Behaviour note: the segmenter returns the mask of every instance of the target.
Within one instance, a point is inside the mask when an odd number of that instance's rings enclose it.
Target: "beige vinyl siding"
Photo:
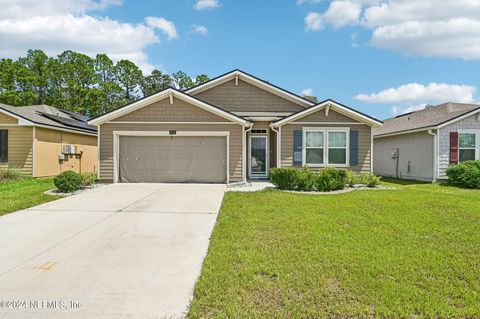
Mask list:
[[[102,182],[113,182],[113,131],[167,131],[171,130],[182,131],[230,131],[229,142],[229,160],[230,182],[242,181],[242,141],[243,127],[238,124],[153,124],[146,124],[144,123],[138,124],[105,123],[100,126],[100,178]]]
[[[55,176],[64,171],[70,170],[81,173],[92,172],[96,172],[98,168],[97,151],[97,137],[91,136],[36,127],[35,131],[35,159],[35,177]],[[78,151],[83,150],[83,154],[71,155],[65,155],[65,161],[59,161],[59,156],[62,151],[62,146],[67,144],[75,145]]]
[[[350,123],[355,122],[359,122],[351,118],[339,113],[332,110],[329,110],[328,116],[325,115],[326,113],[325,109],[321,109],[313,113],[300,118],[294,121],[292,121],[292,123],[299,122],[348,122]]]
[[[18,120],[17,119],[2,113],[0,113],[0,125],[3,124],[18,124]]]
[[[132,121],[137,122],[213,122],[229,122],[228,120],[201,108],[190,104],[180,99],[174,97],[174,103],[170,105],[170,99],[166,98],[115,119],[112,122]]]
[[[27,175],[32,175],[33,134],[33,127],[7,126],[2,126],[0,123],[0,129],[4,129],[8,130],[8,163],[0,163],[0,168],[5,168],[17,170]]]
[[[293,135],[295,130],[303,130],[304,127],[348,127],[352,130],[356,130],[359,132],[358,151],[358,165],[348,167],[353,171],[362,172],[371,172],[371,127],[360,123],[350,118],[336,112],[330,110],[329,115],[325,117],[325,110],[320,110],[314,113],[297,120],[297,122],[307,122],[310,124],[295,124],[295,122],[286,124],[281,127],[281,163],[282,167],[291,167],[293,164],[293,144],[294,146]],[[351,123],[355,122],[360,124],[336,124],[339,122],[347,122]],[[334,124],[328,124],[328,122],[334,122]],[[319,124],[311,124],[315,122]]]
[[[239,80],[237,86],[234,79],[226,82],[201,92],[194,94],[196,98],[205,101],[229,111],[234,112],[296,112],[306,109],[301,105],[288,100],[244,81]]]

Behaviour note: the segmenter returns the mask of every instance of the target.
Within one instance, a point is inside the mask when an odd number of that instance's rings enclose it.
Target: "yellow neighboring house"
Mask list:
[[[0,169],[13,169],[34,177],[54,176],[64,171],[71,170],[81,173],[98,172],[97,143],[97,128],[87,124],[88,117],[76,113],[58,109],[52,106],[42,105],[16,107],[0,104]]]

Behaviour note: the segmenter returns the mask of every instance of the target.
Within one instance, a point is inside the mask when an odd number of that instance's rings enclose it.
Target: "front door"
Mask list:
[[[264,178],[268,177],[268,158],[267,154],[268,144],[268,136],[259,136],[251,135],[250,138],[249,161],[249,178]]]

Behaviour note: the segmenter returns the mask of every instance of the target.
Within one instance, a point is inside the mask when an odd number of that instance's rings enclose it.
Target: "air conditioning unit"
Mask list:
[[[63,145],[62,148],[62,153],[65,154],[76,154],[76,146],[74,145],[66,144],[68,145]]]

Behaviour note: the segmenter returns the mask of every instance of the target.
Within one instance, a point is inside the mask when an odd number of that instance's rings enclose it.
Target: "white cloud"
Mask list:
[[[107,53],[113,60],[127,59],[132,60],[145,72],[149,72],[154,68],[149,61],[145,51],[146,47],[160,42],[160,38],[155,31],[160,28],[170,39],[177,36],[174,24],[162,18],[149,17],[145,23],[132,24],[109,18],[90,15],[89,11],[102,9],[109,6],[121,4],[120,0],[102,0],[98,1],[88,0],[45,0],[41,1],[31,0],[18,0],[12,1],[0,0],[0,44],[0,57],[16,57],[24,55],[28,49],[40,49],[50,56],[54,56],[66,50],[72,50],[84,53],[90,56],[94,56],[98,53]]]
[[[416,83],[410,83],[394,88],[390,88],[377,93],[365,94],[360,94],[354,97],[357,100],[368,103],[389,104],[403,103],[408,105],[408,106],[431,103],[432,104],[450,101],[464,103],[472,103],[474,100],[474,95],[476,91],[476,87],[467,85],[460,85],[440,83],[431,83],[427,85],[424,85]]]
[[[196,33],[204,35],[206,35],[208,34],[208,30],[207,27],[206,27],[202,25],[193,25],[193,32]]]
[[[311,4],[315,4],[320,3],[324,0],[298,0],[296,1],[297,5],[301,5],[305,3]]]
[[[302,96],[313,96],[313,92],[314,93],[312,88],[308,88],[304,89],[301,93]]]
[[[220,4],[218,0],[199,0],[195,3],[194,8],[196,10],[202,10],[215,8],[220,6]]]
[[[311,30],[316,31],[322,29],[323,29],[322,15],[318,13],[314,12],[310,12],[305,18],[306,28],[307,30]]]
[[[152,27],[153,28],[157,28],[161,30],[167,35],[168,39],[173,39],[178,38],[178,34],[175,25],[172,21],[169,21],[164,18],[160,17],[161,18],[155,17],[147,17],[145,20],[148,26]]]
[[[480,60],[480,1],[474,0],[347,0],[334,0],[324,13],[310,12],[305,20],[307,29],[312,30],[320,30],[328,25],[338,28],[347,25],[358,25],[372,30],[372,36],[371,43],[375,46],[392,50],[410,55],[432,57],[459,58],[469,60]]]

